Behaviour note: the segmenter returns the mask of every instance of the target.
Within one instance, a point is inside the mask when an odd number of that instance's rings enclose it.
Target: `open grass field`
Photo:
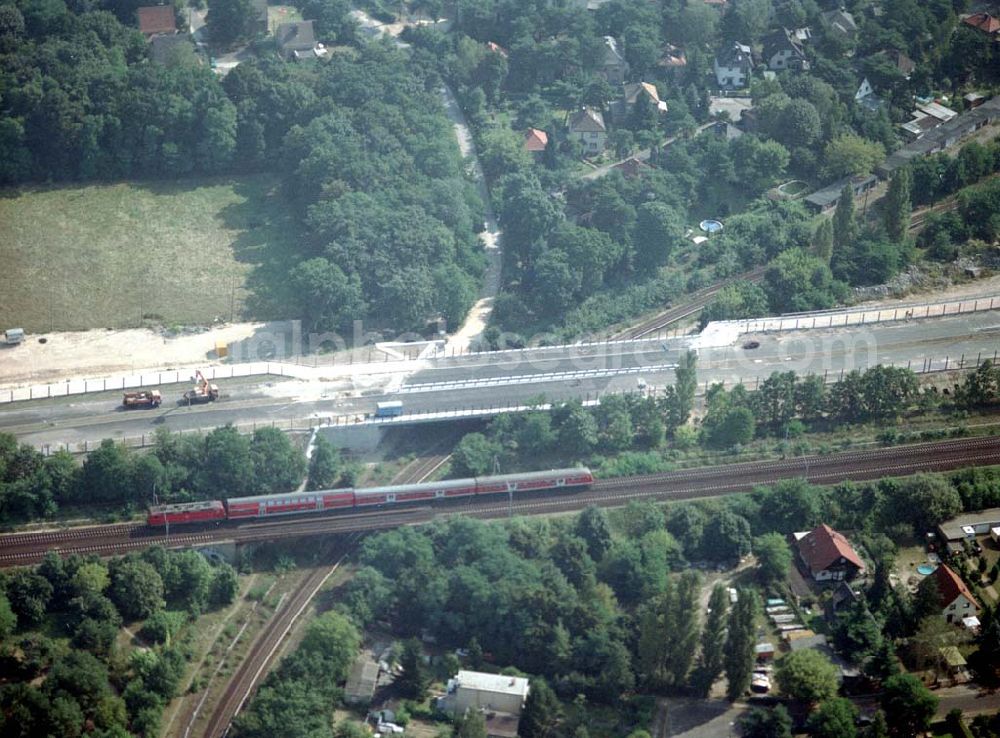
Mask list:
[[[237,320],[267,313],[275,286],[280,291],[279,263],[298,233],[278,192],[277,178],[269,176],[203,179],[164,183],[131,183],[0,192],[0,261],[3,265],[3,286],[0,290],[0,327],[23,327],[29,332],[135,327],[146,321],[166,324],[207,324],[219,320]],[[252,300],[247,280],[256,285]]]

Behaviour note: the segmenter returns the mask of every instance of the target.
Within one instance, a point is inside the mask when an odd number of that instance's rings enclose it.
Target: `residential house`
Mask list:
[[[802,45],[812,39],[812,32],[810,27],[801,27],[792,30],[791,33],[797,41]]]
[[[802,534],[795,534],[797,551],[801,560],[816,582],[850,580],[864,570],[864,563],[844,535],[823,524],[809,532]]]
[[[986,34],[995,39],[1000,38],[1000,19],[984,12],[980,12],[962,19],[962,23],[967,26]]]
[[[514,738],[517,734],[518,722],[529,692],[529,682],[527,678],[460,670],[457,675],[448,681],[445,695],[439,699],[438,706],[442,711],[457,715],[464,715],[467,710],[482,710],[485,714],[488,738]]]
[[[707,133],[727,142],[735,140],[743,136],[744,132],[727,121],[723,120],[716,120],[700,127],[697,134]]]
[[[548,136],[546,132],[535,128],[529,128],[524,135],[523,147],[528,152],[534,154],[539,154],[544,152],[548,144]]]
[[[985,102],[967,111],[933,129],[918,139],[907,144],[889,155],[883,163],[877,167],[878,176],[887,180],[896,169],[919,157],[949,149],[982,128],[1000,122],[1000,96],[994,96]],[[941,526],[941,531],[947,526],[949,530],[955,527],[955,520]],[[997,513],[999,511],[984,511],[978,518]],[[984,523],[983,533],[987,533],[990,527]],[[944,536],[945,541],[952,542],[951,538]],[[1000,516],[998,516],[995,523],[1000,525]]]
[[[858,32],[858,26],[852,15],[843,8],[824,12],[821,15],[824,25],[833,36],[844,41],[853,43],[856,40]]]
[[[613,86],[619,86],[623,84],[629,72],[629,66],[625,59],[615,38],[611,36],[604,36],[604,56],[601,67],[600,74]]]
[[[632,156],[616,164],[611,169],[621,172],[624,178],[629,179],[633,179],[640,176],[645,173],[653,171],[654,167],[642,159]]]
[[[282,56],[288,59],[298,59],[322,56],[326,53],[322,46],[317,44],[312,20],[299,21],[280,24],[275,32],[275,39]]]
[[[909,80],[916,67],[915,63],[904,51],[890,50],[879,52],[878,56],[885,57],[889,64],[897,69],[904,78]]]
[[[158,6],[139,7],[137,11],[137,17],[140,32],[145,36],[147,40],[158,34],[175,34],[177,31],[175,14],[173,5],[162,5]]]
[[[668,112],[667,104],[659,98],[657,88],[653,84],[646,82],[624,84],[622,98],[613,102],[610,107],[613,116],[616,121],[623,121],[630,115],[640,97],[645,97],[652,108],[662,114]]]
[[[934,571],[932,575],[941,597],[942,613],[948,623],[960,624],[964,618],[972,616],[978,617],[980,606],[963,580],[947,565],[941,564]]]
[[[736,42],[729,48],[716,56],[713,65],[713,69],[719,87],[725,89],[737,89],[747,87],[753,67],[752,53],[750,47]]]
[[[269,30],[268,3],[267,0],[252,0],[252,11],[254,16],[252,28],[254,33],[259,34],[267,34]]]
[[[678,69],[683,68],[687,65],[686,55],[683,49],[669,43],[663,50],[663,55],[659,61],[658,66],[669,69]]]
[[[809,63],[806,57],[802,44],[793,31],[786,28],[781,28],[771,33],[763,39],[763,59],[769,70],[792,70],[801,71],[809,69]]]
[[[883,102],[877,94],[866,76],[862,82],[855,94],[855,102],[870,112],[874,112],[883,106]]]
[[[585,106],[570,117],[568,128],[568,138],[581,144],[583,148],[583,153],[587,156],[598,155],[604,151],[607,140],[607,128],[602,113],[592,108]]]

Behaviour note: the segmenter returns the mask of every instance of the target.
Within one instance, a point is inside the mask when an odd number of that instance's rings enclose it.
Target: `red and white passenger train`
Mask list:
[[[232,498],[222,501],[205,501],[150,507],[147,519],[148,526],[161,527],[168,525],[262,518],[284,515],[318,513],[348,509],[369,509],[390,505],[487,495],[548,490],[585,488],[594,482],[590,469],[581,467],[487,477],[481,477],[402,485],[356,489],[350,488]]]

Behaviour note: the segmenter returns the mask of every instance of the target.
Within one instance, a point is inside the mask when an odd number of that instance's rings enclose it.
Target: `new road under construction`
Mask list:
[[[527,493],[514,497],[503,495],[410,506],[403,505],[365,512],[276,519],[235,524],[186,527],[171,534],[139,523],[81,527],[52,531],[5,535],[0,540],[0,567],[37,563],[47,551],[112,556],[156,544],[171,547],[200,547],[225,543],[248,544],[300,537],[342,535],[426,523],[439,516],[460,515],[487,519],[518,515],[540,515],[579,510],[591,505],[606,507],[621,506],[635,500],[681,501],[743,492],[787,478],[803,478],[814,484],[831,485],[850,480],[860,481],[932,471],[946,471],[966,467],[995,465],[1000,457],[1000,437],[989,436],[754,462],[742,462],[638,476],[596,480],[590,487],[576,492]]]
[[[189,374],[174,370],[0,392],[0,429],[46,452],[62,448],[81,453],[108,437],[141,447],[160,426],[177,432],[202,431],[230,423],[248,431],[263,425],[302,430],[318,426],[377,425],[451,421],[472,410],[484,417],[530,404],[542,395],[549,403],[576,399],[588,402],[610,393],[661,390],[675,381],[674,369],[687,351],[697,350],[700,389],[717,382],[729,387],[742,383],[751,389],[776,371],[820,375],[833,382],[846,372],[881,364],[907,368],[923,373],[969,369],[997,355],[1000,326],[1000,296],[983,295],[935,304],[902,304],[888,308],[864,308],[710,324],[701,334],[542,346],[477,353],[450,354],[443,343],[427,342],[420,357],[315,366],[292,362],[233,363],[207,368],[198,378],[202,403],[182,399],[170,383],[187,382]],[[120,391],[138,387],[162,392],[163,405],[136,412],[122,412]]]

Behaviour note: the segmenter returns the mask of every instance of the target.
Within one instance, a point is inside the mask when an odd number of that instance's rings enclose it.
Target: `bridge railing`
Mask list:
[[[287,432],[310,432],[316,428],[336,428],[402,426],[411,424],[466,419],[493,417],[500,414],[550,409],[554,403],[527,404],[512,401],[491,405],[474,405],[458,406],[444,410],[414,410],[399,416],[378,418],[371,414],[360,414],[294,417],[286,419],[233,424],[239,433],[248,434],[262,428],[275,428]],[[998,362],[998,351],[991,355],[930,357],[908,362],[878,362],[874,365],[890,366],[909,369],[918,375],[972,372],[986,361]],[[616,390],[583,393],[578,399],[587,407],[598,405],[602,397],[625,394],[642,394],[655,397],[664,393],[666,388],[649,386],[641,390]],[[75,454],[86,454],[98,447],[100,441],[81,441],[69,443],[35,443],[35,447],[46,455],[62,450]],[[717,383],[707,381],[697,386],[696,395],[702,397],[713,384],[721,384],[728,390],[740,384],[754,391],[767,376],[755,375]],[[130,448],[145,448],[155,444],[156,433],[145,433],[139,435],[120,437],[117,441]],[[847,371],[825,371],[822,375],[809,373],[805,376],[822,376],[825,383],[831,384],[843,379]],[[205,434],[217,426],[171,431],[180,435]]]

